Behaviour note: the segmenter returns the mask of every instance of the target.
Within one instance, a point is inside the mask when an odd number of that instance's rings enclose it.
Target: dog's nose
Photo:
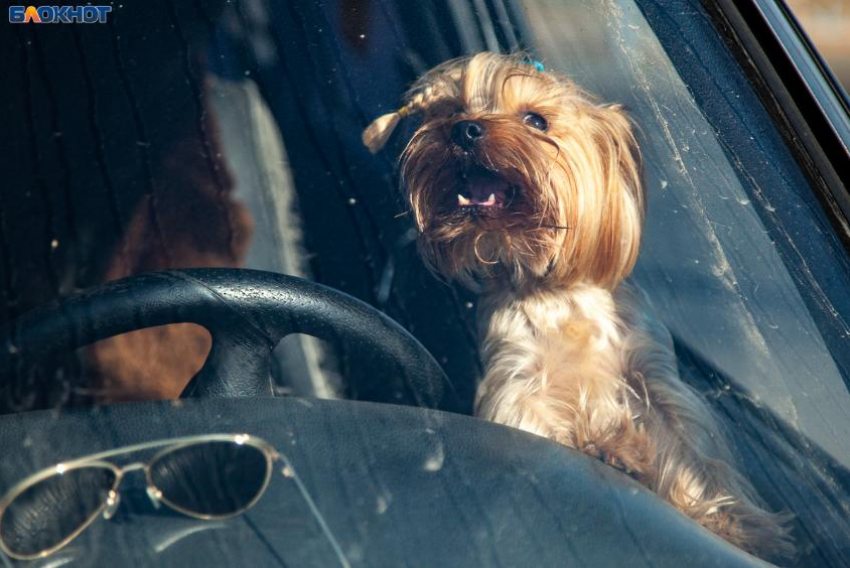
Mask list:
[[[479,122],[470,120],[458,121],[452,128],[451,135],[453,141],[462,148],[468,150],[472,148],[485,134],[485,129]]]

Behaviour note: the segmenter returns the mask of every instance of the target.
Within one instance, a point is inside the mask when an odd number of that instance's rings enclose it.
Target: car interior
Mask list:
[[[107,25],[11,26],[0,35],[4,179],[0,197],[0,312],[4,346],[0,359],[0,483],[5,491],[23,477],[63,459],[153,439],[218,432],[260,434],[290,459],[296,476],[273,476],[262,502],[237,520],[200,521],[150,507],[141,481],[133,480],[112,523],[97,523],[71,545],[30,565],[129,563],[133,565],[525,565],[680,565],[684,554],[698,565],[748,565],[757,561],[715,538],[611,468],[550,442],[470,418],[479,376],[475,295],[430,273],[417,254],[415,229],[399,188],[397,158],[417,124],[404,119],[385,150],[372,157],[360,139],[372,119],[397,108],[408,85],[442,60],[486,50],[530,53],[605,101],[622,103],[637,125],[649,202],[642,249],[632,280],[645,290],[674,340],[680,372],[720,416],[742,469],[772,510],[792,513],[797,566],[839,566],[850,563],[850,348],[850,262],[846,241],[817,188],[826,183],[779,112],[781,95],[755,80],[727,25],[724,4],[705,1],[398,0],[158,0],[114,6]]]

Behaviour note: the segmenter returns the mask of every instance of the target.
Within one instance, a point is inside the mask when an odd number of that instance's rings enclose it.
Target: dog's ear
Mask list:
[[[406,104],[396,111],[381,116],[374,120],[362,133],[362,141],[373,155],[384,147],[402,118],[411,115],[423,112],[435,101],[447,97],[458,96],[458,84],[462,76],[462,70],[469,58],[458,58],[447,62],[436,67],[419,79],[411,88],[405,96]]]
[[[389,138],[405,114],[406,107],[402,107],[399,111],[397,111],[383,115],[374,120],[362,133],[362,141],[372,154],[379,152],[386,144]]]
[[[596,191],[602,190],[601,207],[596,244],[589,267],[589,274],[592,280],[601,285],[612,288],[629,275],[637,259],[645,210],[640,156],[630,120],[619,105],[597,106],[591,114],[593,126],[590,131],[598,153],[599,181],[602,185]]]

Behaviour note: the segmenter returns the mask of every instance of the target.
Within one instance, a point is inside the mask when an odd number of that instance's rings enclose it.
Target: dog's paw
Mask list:
[[[640,478],[642,472],[631,467],[629,463],[616,454],[599,448],[595,443],[591,442],[586,444],[579,450],[598,459],[604,463],[636,479]]]

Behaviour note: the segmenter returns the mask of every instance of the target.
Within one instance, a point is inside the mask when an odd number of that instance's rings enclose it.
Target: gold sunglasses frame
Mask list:
[[[244,513],[256,504],[265,492],[270,482],[275,462],[280,460],[284,465],[281,475],[293,479],[338,555],[342,552],[287,458],[278,452],[271,444],[259,438],[245,434],[209,434],[160,440],[137,444],[85,456],[57,464],[39,471],[14,485],[0,500],[0,550],[10,557],[19,560],[32,560],[48,556],[58,551],[74,540],[102,514],[108,520],[114,513],[120,500],[119,488],[125,474],[140,469],[144,471],[148,494],[155,505],[162,503],[171,509],[187,516],[203,520],[218,520],[230,518]],[[150,474],[151,466],[172,452],[189,447],[212,442],[230,442],[240,445],[247,445],[262,452],[266,460],[266,473],[261,487],[254,498],[239,510],[223,515],[207,515],[196,513],[171,503],[153,483]],[[115,479],[104,501],[79,527],[53,547],[34,554],[23,555],[9,550],[2,535],[2,518],[10,504],[27,489],[49,478],[63,474],[68,471],[85,468],[101,468],[111,470],[115,475]],[[144,462],[134,462],[122,467],[104,460],[111,457],[154,449],[159,447],[165,447]]]

